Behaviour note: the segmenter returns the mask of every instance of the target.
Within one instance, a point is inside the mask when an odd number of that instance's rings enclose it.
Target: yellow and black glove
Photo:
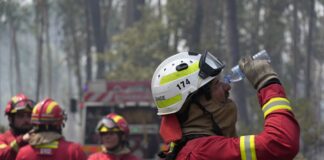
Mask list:
[[[267,83],[268,85],[270,80],[274,80],[280,84],[277,73],[274,71],[272,67],[267,60],[254,60],[250,57],[245,57],[240,59],[239,64],[240,69],[241,69],[254,88],[258,90],[265,86]]]

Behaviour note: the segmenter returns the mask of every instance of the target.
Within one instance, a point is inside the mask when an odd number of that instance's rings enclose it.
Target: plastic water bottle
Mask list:
[[[237,82],[243,79],[245,76],[244,74],[239,67],[239,65],[234,66],[231,70],[230,73],[224,76],[224,82],[230,84],[228,83]],[[268,54],[265,50],[263,50],[259,52],[252,56],[252,59],[255,60],[267,60],[270,64],[271,60]]]

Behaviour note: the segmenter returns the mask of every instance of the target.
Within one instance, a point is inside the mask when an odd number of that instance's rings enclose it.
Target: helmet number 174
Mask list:
[[[177,84],[178,89],[181,90],[181,89],[186,87],[186,85],[190,84],[190,82],[187,78],[185,81],[181,81],[181,82]]]

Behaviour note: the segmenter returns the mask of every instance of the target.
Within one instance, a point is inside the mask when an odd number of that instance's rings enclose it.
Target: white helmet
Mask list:
[[[152,93],[154,101],[158,109],[158,115],[165,115],[175,113],[179,111],[190,94],[196,91],[201,87],[212,80],[221,72],[225,65],[210,53],[206,52],[205,54],[201,54],[192,52],[181,52],[170,57],[165,60],[158,66],[153,75],[151,85]]]

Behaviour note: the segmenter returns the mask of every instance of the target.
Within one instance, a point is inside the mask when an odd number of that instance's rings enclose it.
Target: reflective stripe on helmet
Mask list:
[[[54,107],[58,105],[59,104],[54,101],[52,101],[48,106],[46,109],[46,113],[48,114],[51,113],[54,108]]]
[[[289,103],[288,99],[284,98],[274,98],[270,99],[264,106],[263,104],[262,110],[264,113],[264,118],[272,112],[277,110],[286,109],[291,111],[293,109],[290,106],[290,101]]]
[[[189,66],[188,67],[187,69],[172,73],[161,78],[160,83],[160,85],[163,85],[170,82],[180,78],[183,77],[184,77],[197,71],[199,71],[199,62],[196,62],[191,65]]]
[[[116,123],[120,122],[118,121],[124,118],[118,115],[114,114],[113,116],[112,114],[112,118],[115,123]]]
[[[159,108],[164,108],[174,104],[181,101],[182,99],[182,95],[180,94],[177,95],[168,99],[162,100],[156,100],[157,106]]]
[[[39,108],[40,104],[39,103],[37,104],[36,105],[33,109],[32,112],[32,114],[36,114],[38,110],[37,108]]]
[[[244,160],[256,160],[257,158],[256,159],[255,142],[255,137],[254,135],[251,135],[247,136],[241,136],[240,139],[240,147],[241,159]]]
[[[13,103],[17,103],[21,98],[22,100],[22,98],[18,96],[13,96],[15,97],[11,97],[13,98],[11,99]]]

